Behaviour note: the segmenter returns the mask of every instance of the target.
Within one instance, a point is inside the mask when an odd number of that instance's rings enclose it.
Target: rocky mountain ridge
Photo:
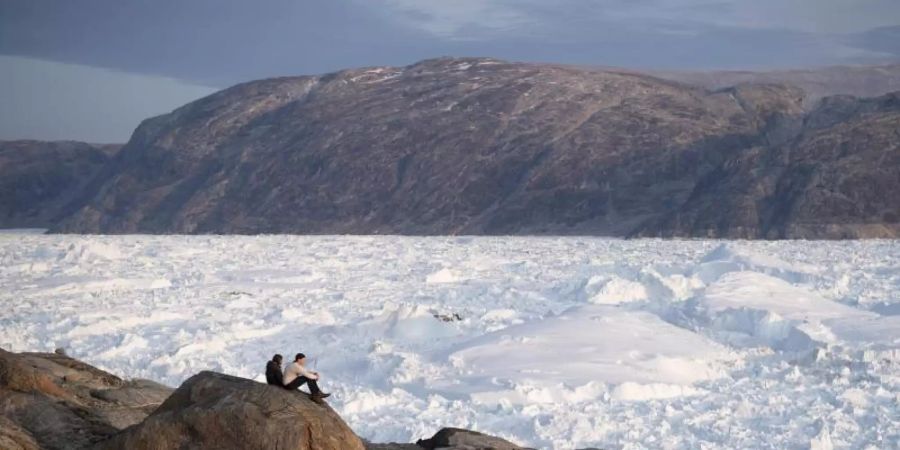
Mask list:
[[[853,238],[896,237],[900,232],[900,199],[876,194],[900,189],[900,109],[897,92],[871,99],[835,95],[813,102],[802,89],[782,84],[747,84],[712,90],[625,71],[508,62],[483,58],[440,58],[408,66],[354,69],[321,76],[279,78],[240,84],[141,123],[129,143],[106,164],[52,226],[54,232],[99,233],[526,234],[751,238]]]

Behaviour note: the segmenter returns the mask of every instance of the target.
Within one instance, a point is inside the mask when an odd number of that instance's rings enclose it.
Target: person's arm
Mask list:
[[[310,370],[305,367],[301,367],[301,375],[309,379],[316,380],[319,378],[318,373]]]

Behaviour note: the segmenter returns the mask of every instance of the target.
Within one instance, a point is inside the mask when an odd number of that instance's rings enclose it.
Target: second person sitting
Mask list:
[[[312,400],[319,402],[322,399],[330,396],[330,393],[325,393],[321,391],[317,383],[320,377],[318,372],[308,370],[305,366],[306,356],[302,353],[298,353],[295,357],[294,362],[290,364],[285,368],[283,376],[283,382],[286,389],[294,390],[299,388],[304,384],[308,384]]]

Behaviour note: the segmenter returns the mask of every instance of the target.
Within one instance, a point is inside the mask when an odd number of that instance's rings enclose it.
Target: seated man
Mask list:
[[[309,384],[310,393],[313,400],[319,402],[324,398],[330,396],[330,393],[324,393],[318,388],[317,381],[320,375],[316,372],[308,370],[305,366],[305,355],[298,352],[293,363],[287,366],[284,372],[283,380],[285,388],[292,390],[297,389],[305,383]]]
[[[282,355],[276,353],[266,366],[266,378],[267,384],[284,387],[283,376],[281,366],[283,359]]]

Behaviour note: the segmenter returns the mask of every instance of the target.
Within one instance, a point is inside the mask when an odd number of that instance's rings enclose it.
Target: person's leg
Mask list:
[[[317,380],[309,379],[305,377],[299,377],[304,379],[304,383],[305,382],[308,384],[309,388],[311,394],[316,395],[320,394],[321,392],[317,384]]]
[[[293,380],[292,382],[285,386],[285,388],[291,390],[295,390],[302,386],[304,383],[308,383],[310,391],[310,393],[313,398],[313,400],[325,398],[330,396],[330,393],[323,393],[318,386],[317,381],[302,376]]]
[[[295,390],[297,389],[304,384],[307,380],[305,377],[298,377],[296,378],[286,385],[284,387],[289,390]]]

